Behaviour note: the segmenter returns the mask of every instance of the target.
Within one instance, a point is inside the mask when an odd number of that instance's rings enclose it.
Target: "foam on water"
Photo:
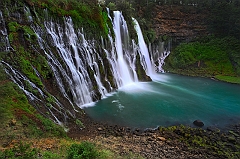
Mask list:
[[[181,76],[167,73],[160,75],[161,79],[150,82],[141,82],[122,87],[112,96],[97,102],[95,107],[87,108],[86,111],[92,118],[98,121],[103,121],[112,124],[116,124],[133,127],[150,128],[154,128],[158,126],[167,126],[179,124],[184,124],[193,126],[192,122],[197,119],[203,120],[205,127],[212,126],[223,127],[230,123],[230,124],[234,121],[240,121],[240,93],[239,95],[240,86],[236,85],[237,86],[220,82],[213,81],[209,79]]]

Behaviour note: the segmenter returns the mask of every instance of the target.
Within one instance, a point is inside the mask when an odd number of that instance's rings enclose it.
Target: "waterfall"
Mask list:
[[[163,68],[162,67],[164,64],[164,60],[165,60],[167,56],[169,56],[171,48],[171,39],[170,39],[166,41],[160,41],[156,44],[152,45],[149,45],[149,52],[151,57],[151,61],[155,61],[153,62],[155,65],[155,72],[159,72],[163,73],[165,72]]]
[[[65,21],[65,31],[59,24],[55,24],[52,22],[45,22],[45,26],[47,31],[51,37],[53,41],[53,45],[56,47],[59,54],[64,61],[67,67],[67,76],[70,76],[68,77],[62,77],[64,78],[68,78],[64,81],[68,81],[68,89],[70,89],[75,104],[79,106],[83,105],[83,104],[92,102],[91,91],[92,83],[91,85],[90,79],[87,73],[87,69],[79,57],[77,46],[79,42],[76,34],[73,28],[73,25],[70,18],[66,18]],[[90,59],[89,56],[85,56],[85,57],[87,61],[90,65],[93,64]],[[89,54],[88,50],[86,50],[88,55]],[[71,50],[72,48],[73,53],[72,55],[71,52],[72,54]]]
[[[6,52],[11,51],[15,50],[10,46],[10,45],[7,31],[4,18],[3,17],[1,9],[0,12],[0,34],[1,32],[0,37],[0,43],[4,45],[1,45],[0,47],[0,51],[8,51]],[[2,48],[3,47],[5,48]]]
[[[165,72],[162,67],[164,65],[164,61],[167,56],[169,56],[170,52],[171,51],[164,51],[158,59],[158,61],[157,72],[161,72],[164,73]]]
[[[128,44],[128,31],[126,22],[123,17],[121,13],[118,11],[114,11],[114,20],[113,24],[115,36],[115,45],[117,53],[118,58],[117,56],[118,68],[116,69],[119,69],[121,78],[122,85],[120,86],[123,86],[131,83],[134,82],[130,72],[129,67],[126,62],[126,58],[124,58],[123,47],[124,46],[126,47]]]
[[[140,26],[138,22],[135,18],[132,18],[133,22],[134,20],[135,28],[136,32],[137,32],[139,44],[140,52],[141,55],[143,60],[141,60],[142,64],[143,65],[147,75],[149,75],[152,79],[156,71],[157,72],[161,72],[163,73],[164,71],[162,67],[164,65],[164,61],[166,57],[170,54],[171,41],[168,41],[168,46],[165,50],[164,47],[164,42],[161,42],[158,47],[160,47],[160,50],[156,50],[152,51],[151,48],[151,44],[149,44],[149,50],[150,48],[149,52],[148,49],[143,37],[142,32]],[[157,62],[158,64],[157,66],[153,63]],[[149,56],[150,55],[152,56]]]
[[[154,73],[153,64],[151,57],[144,41],[140,27],[137,21],[133,19],[138,37],[138,45],[134,40],[129,38],[128,27],[123,15],[120,11],[114,11],[111,18],[108,8],[108,17],[113,26],[113,35],[109,28],[108,38],[101,38],[101,43],[93,39],[87,39],[83,28],[75,28],[72,20],[69,16],[53,20],[46,9],[43,11],[44,21],[40,24],[34,22],[41,22],[34,8],[33,9],[34,15],[26,5],[23,9],[23,17],[20,13],[15,15],[20,16],[18,22],[25,20],[36,35],[36,40],[34,44],[29,41],[28,46],[34,53],[35,56],[41,55],[45,59],[51,73],[50,81],[54,83],[51,87],[56,87],[57,93],[51,90],[51,92],[49,86],[38,87],[29,77],[13,66],[11,66],[11,62],[5,61],[0,62],[5,66],[6,72],[14,83],[25,93],[31,103],[44,115],[47,111],[50,118],[59,124],[65,121],[70,116],[75,118],[75,112],[79,111],[78,107],[82,108],[96,101],[108,96],[108,94],[117,89],[138,81],[137,67],[136,63],[138,55],[140,56],[140,61],[147,75],[151,75]],[[2,13],[0,10],[0,39],[2,44],[0,50],[11,53],[19,51],[15,45],[16,51],[11,46],[12,42],[9,42],[5,21]],[[44,84],[48,83],[48,79],[44,79],[38,69],[31,65],[31,67],[37,78]],[[50,97],[53,99],[52,103],[46,100]],[[40,104],[45,106],[40,108]],[[24,41],[24,37],[20,40]],[[26,88],[31,86],[31,89]]]
[[[142,57],[141,58],[142,60],[141,61],[144,68],[146,72],[146,74],[150,76],[150,78],[152,74],[153,76],[154,71],[154,67],[153,62],[151,62],[149,54],[148,49],[144,40],[141,29],[136,19],[134,18],[132,18],[133,22],[134,22],[135,26],[134,26],[138,36],[138,44],[140,49],[140,53]]]
[[[11,66],[7,63],[3,61],[1,62],[4,66],[5,64],[5,71],[9,76],[12,81],[25,93],[28,98],[30,103],[33,104],[38,111],[45,116],[46,116],[45,112],[43,111],[41,111],[40,106],[42,104],[44,105],[45,100],[49,97],[44,93],[46,92],[49,94],[46,89],[43,91],[32,82],[25,76]],[[65,122],[68,117],[66,113],[67,111],[73,118],[74,116],[74,115],[64,109],[63,105],[54,97],[53,96],[54,102],[45,107],[44,109],[49,111],[50,113],[51,111],[51,116],[51,117],[48,118],[52,118],[57,124],[62,125],[62,123],[58,118],[55,114],[61,114],[61,119],[62,117]],[[28,87],[32,87],[30,88],[37,90],[40,95],[37,95],[28,90],[27,86]],[[56,112],[55,113],[52,113],[52,112]]]

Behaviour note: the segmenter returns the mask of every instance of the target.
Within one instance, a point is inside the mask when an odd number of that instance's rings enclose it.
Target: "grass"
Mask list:
[[[109,21],[107,14],[107,12],[100,6],[99,6],[92,2],[83,1],[71,0],[53,0],[49,1],[41,0],[38,1],[34,0],[28,0],[27,3],[31,6],[37,6],[37,8],[42,9],[48,9],[49,13],[50,14],[55,17],[71,16],[73,20],[73,22],[77,28],[83,27],[85,31],[89,34],[92,34],[95,38],[97,37],[93,35],[102,36],[100,35],[107,36],[108,32],[107,21]]]
[[[239,76],[240,68],[240,44],[238,40],[232,37],[219,38],[211,37],[206,41],[200,40],[195,42],[183,43],[176,47],[165,61],[164,70],[187,75],[211,77],[215,76],[220,80],[226,81],[228,82],[239,83],[237,78],[233,77]]]
[[[232,83],[236,84],[240,84],[240,77],[225,76],[221,75],[216,75],[215,78],[221,81]]]
[[[121,158],[123,157],[117,156],[112,152],[108,150],[101,148],[100,146],[88,141],[79,142],[69,139],[46,138],[44,139],[25,141],[23,141],[4,151],[0,151],[0,158],[29,159],[35,158],[44,159],[78,159],[95,159],[93,158],[102,159]],[[131,158],[131,156],[127,157],[126,155],[126,158]]]
[[[46,159],[67,158],[68,154],[75,153],[76,153],[74,147],[78,147],[82,148],[82,151],[77,151],[78,156],[84,156],[79,158],[93,158],[95,155],[95,158],[114,158],[113,153],[94,144],[89,142],[85,142],[81,143],[68,138],[67,139],[66,133],[63,128],[55,124],[50,120],[44,117],[37,113],[35,109],[29,104],[27,98],[19,88],[12,82],[8,78],[4,70],[2,65],[0,65],[0,112],[1,110],[0,117],[0,139],[1,137],[0,146],[0,158],[11,158],[20,159],[41,158]],[[69,158],[75,158],[73,157],[68,157]]]
[[[68,150],[68,152],[67,159],[87,159],[89,158],[94,159],[99,157],[99,155],[96,149],[95,150],[95,145],[89,142],[83,142],[80,144],[72,144]]]
[[[105,158],[103,159],[112,158],[120,158],[116,154],[93,143],[87,142],[83,142],[77,141],[67,138],[66,133],[63,128],[57,125],[50,120],[44,117],[37,113],[35,108],[30,105],[26,97],[23,93],[13,82],[9,80],[4,70],[2,65],[0,65],[0,124],[0,158],[28,159],[33,158],[47,159],[66,158],[69,154],[73,153],[77,153],[82,158],[91,158],[95,156],[95,158]],[[83,149],[80,153],[80,151],[74,152],[76,150],[68,147],[79,147]],[[80,120],[76,120],[76,124],[82,127],[83,125]],[[52,98],[49,98],[50,103],[51,102]],[[68,157],[69,158],[75,158],[73,157]]]
[[[20,91],[18,87],[7,78],[7,76],[4,71],[2,66],[0,64],[0,102],[0,111],[1,109],[0,120],[4,122],[1,122],[1,124],[3,124],[14,116],[11,110],[15,108],[29,109],[32,106],[28,104],[28,101],[25,95]]]

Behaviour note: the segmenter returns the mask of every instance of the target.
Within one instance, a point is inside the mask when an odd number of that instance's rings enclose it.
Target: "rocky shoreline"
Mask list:
[[[201,128],[193,128],[183,125],[167,127],[160,127],[156,129],[150,129],[144,130],[138,129],[134,129],[127,127],[123,127],[116,125],[110,125],[94,121],[85,114],[81,119],[84,125],[84,129],[76,125],[71,125],[68,134],[70,138],[90,141],[102,146],[122,156],[132,154],[139,156],[134,158],[197,158],[240,158],[240,123],[228,127],[227,131],[221,132],[217,127],[208,127],[206,130]]]

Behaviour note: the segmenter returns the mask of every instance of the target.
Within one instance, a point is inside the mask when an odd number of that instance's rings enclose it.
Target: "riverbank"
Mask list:
[[[234,84],[240,84],[240,77],[238,76],[234,76],[218,75],[212,75],[209,73],[205,72],[205,70],[200,71],[199,69],[192,69],[188,70],[182,69],[171,69],[169,67],[167,72],[170,73],[181,75],[187,76],[198,77],[210,78],[211,79],[220,81],[229,83]]]
[[[240,73],[239,75],[240,67],[240,62],[239,53],[240,49],[239,40],[231,36],[223,37],[208,36],[203,38],[199,38],[187,43],[182,43],[175,48],[173,48],[170,55],[166,59],[163,68],[166,72],[167,71],[179,74],[194,76],[208,77],[231,83],[235,83],[240,84]]]
[[[240,158],[240,123],[233,123],[220,130],[220,129],[216,127],[194,128],[188,126],[178,125],[180,126],[162,127],[155,129],[143,130],[135,128],[123,127],[116,125],[110,125],[94,121],[85,114],[84,118],[80,119],[86,127],[80,130],[78,127],[72,127],[68,133],[68,136],[74,139],[90,141],[103,146],[105,148],[123,157],[124,156],[134,154],[139,157],[148,158]]]
[[[42,120],[42,118],[37,118],[38,116],[34,108],[27,104],[28,101],[19,94],[16,90],[12,90],[12,84],[9,80],[5,80],[1,83],[2,93],[6,96],[1,96],[2,102],[2,108],[7,109],[5,112],[9,109],[13,114],[1,119],[0,148],[1,151],[8,150],[12,148],[20,149],[24,148],[20,154],[16,154],[20,157],[25,154],[32,153],[32,150],[37,149],[36,154],[39,158],[66,158],[67,151],[72,144],[76,143],[78,144],[87,141],[96,144],[102,150],[107,150],[114,154],[110,157],[105,158],[240,158],[240,123],[233,123],[234,125],[228,127],[225,131],[221,131],[216,128],[211,127],[204,129],[193,128],[182,126],[175,126],[164,128],[160,128],[153,130],[146,130],[136,129],[114,125],[110,125],[92,120],[87,114],[79,114],[76,118],[68,122],[68,126],[67,139],[63,133],[64,132],[59,133],[60,129],[52,127],[55,125],[49,121],[51,120]],[[31,110],[35,112],[29,113],[15,108],[20,106],[29,111]],[[21,142],[24,145],[30,145],[30,149],[26,146],[21,146]],[[12,102],[10,104],[6,104],[5,100]],[[76,121],[81,121],[81,124],[76,124]],[[7,108],[6,105],[12,106],[13,108]]]
[[[69,130],[67,133],[67,137],[53,136],[32,136],[26,128],[26,125],[21,125],[18,119],[10,121],[9,126],[0,128],[5,130],[1,133],[8,131],[8,133],[2,134],[1,139],[1,151],[5,151],[10,150],[7,152],[19,153],[14,157],[21,157],[29,155],[36,156],[40,158],[56,159],[57,158],[62,159],[67,158],[67,154],[72,144],[80,144],[84,142],[92,143],[96,146],[97,150],[106,154],[104,158],[138,158],[148,158],[152,159],[165,158],[193,158],[197,159],[204,158],[214,158],[218,159],[225,158],[240,158],[240,123],[230,126],[223,131],[215,127],[209,127],[205,129],[188,127],[183,125],[167,127],[160,127],[156,129],[150,129],[144,130],[135,128],[123,127],[115,125],[110,125],[94,121],[85,114],[78,119],[82,121],[82,126],[77,125],[72,122],[68,126]]]
[[[240,123],[227,127],[225,131],[221,131],[215,127],[209,127],[205,130],[200,128],[193,128],[181,125],[180,126],[162,127],[155,129],[142,130],[140,129],[134,129],[127,127],[122,127],[115,125],[110,125],[93,121],[86,114],[82,120],[86,128],[80,129],[75,126],[71,128],[68,133],[68,136],[74,139],[88,141],[95,143],[123,157],[133,154],[137,158],[210,158],[240,158]]]

